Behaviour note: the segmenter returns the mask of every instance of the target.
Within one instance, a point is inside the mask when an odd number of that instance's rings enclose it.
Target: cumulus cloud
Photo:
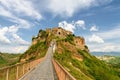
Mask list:
[[[112,0],[103,0],[105,1],[97,0],[63,0],[65,1],[59,0],[50,0],[47,6],[49,8],[47,9],[51,9],[49,10],[56,14],[63,16],[67,16],[71,17],[75,12],[87,9],[93,7],[100,6],[101,5],[110,3]]]
[[[28,46],[19,45],[15,46],[14,44],[14,46],[8,45],[3,45],[1,46],[0,47],[0,51],[10,53],[22,53],[29,48],[28,47]]]
[[[34,8],[30,1],[24,0],[26,1],[22,0],[23,1],[19,0],[15,1],[17,0],[12,1],[14,0],[0,0],[0,5],[1,3],[0,8],[0,12],[1,10],[0,15],[1,16],[2,16],[7,20],[11,21],[12,23],[16,24],[20,27],[26,28],[30,28],[32,25],[32,23],[28,22],[30,21],[22,18],[20,17],[27,16],[28,16],[33,19],[37,19],[38,20],[42,18],[41,14],[40,13],[35,10],[37,9],[34,9]]]
[[[0,42],[4,44],[4,43],[7,44],[12,43],[10,41],[5,35],[8,30],[8,28],[6,27],[2,28],[0,28]]]
[[[116,25],[118,26],[113,26],[113,29],[112,29],[105,31],[100,31],[95,33],[96,35],[94,36],[99,35],[98,38],[100,35],[101,41],[99,43],[102,42],[102,44],[98,45],[98,42],[97,43],[98,40],[93,39],[95,38],[91,39],[93,36],[93,34],[91,38],[89,34],[89,36],[86,36],[87,41],[87,45],[88,45],[90,50],[93,51],[94,51],[98,52],[96,51],[101,52],[103,51],[104,52],[109,52],[113,51],[118,52],[120,51],[120,44],[119,46],[120,42],[119,39],[120,41],[120,35],[118,35],[120,32],[120,25]],[[92,43],[94,40],[94,44]],[[95,42],[96,40],[96,44]]]
[[[120,34],[119,36],[120,30],[120,25],[116,26],[113,26],[113,29],[111,30],[104,31],[96,33],[96,34],[101,36],[105,39],[107,40],[111,39],[115,39],[119,38],[120,40]]]
[[[92,37],[89,38],[89,42],[102,43],[104,43],[104,40],[100,37],[94,34],[93,33]]]
[[[75,25],[82,28],[82,29],[86,29],[85,26],[85,21],[81,20],[79,20],[75,22]]]
[[[16,34],[12,34],[13,38],[13,42],[16,44],[25,45],[29,45],[30,43],[24,40],[19,36]]]
[[[107,42],[109,43],[105,43],[100,45],[96,44],[92,45],[93,44],[88,44],[89,48],[90,48],[91,52],[118,52],[120,49],[120,45],[116,44],[114,44]]]
[[[75,22],[73,21],[69,23],[67,21],[63,21],[58,23],[58,27],[61,27],[66,30],[70,31],[74,33],[74,30],[77,28],[87,29],[85,27],[85,21],[81,20],[79,20]]]
[[[0,30],[0,43],[1,47],[0,45],[0,51],[4,52],[15,53],[19,53],[24,52],[27,48],[28,50],[28,46],[30,45],[30,43],[22,38],[17,34],[19,30],[21,27],[20,27],[16,25],[11,25],[13,26],[9,26],[1,27]]]
[[[19,29],[20,28],[14,25],[12,25],[12,26],[0,28],[0,37],[1,35],[0,41],[9,43],[11,42],[15,43],[14,42],[16,43],[23,44],[30,44],[28,42],[24,40],[19,36],[18,37],[17,33]],[[13,39],[11,41],[9,38],[9,37]],[[3,39],[4,39],[4,40],[3,41]]]
[[[90,29],[90,31],[98,31],[98,27],[97,29],[96,25],[93,25]]]
[[[70,23],[65,22],[67,21],[61,21],[63,22],[59,22],[58,25],[58,26],[63,28],[69,31],[74,32],[75,27],[74,24]]]
[[[28,48],[27,47],[31,44],[29,42],[25,40],[21,37],[18,35],[19,29],[28,29],[32,27],[33,25],[34,24],[27,19],[25,18],[28,17],[29,17],[30,20],[41,20],[42,18],[41,14],[37,11],[38,10],[34,8],[34,6],[31,1],[25,0],[0,0],[0,17],[4,17],[2,18],[5,19],[5,20],[10,22],[12,24],[5,26],[1,25],[0,30],[0,45],[4,45],[3,44],[5,45],[1,47],[3,48],[0,48],[1,51],[7,51],[18,52],[18,49],[18,48],[25,50],[24,47]],[[6,47],[10,46],[9,47],[9,48]],[[21,50],[19,50],[19,51],[23,51]],[[12,51],[13,50],[15,51]]]
[[[5,16],[12,16],[14,13],[14,15],[18,14],[17,17],[19,15],[20,17],[22,13],[22,17],[24,14],[24,16],[28,16],[33,17],[37,19],[41,19],[42,17],[40,13],[35,9],[34,8],[31,2],[27,0],[0,0],[0,5],[1,3],[0,8],[1,11],[2,9],[2,13],[0,13],[1,14]]]

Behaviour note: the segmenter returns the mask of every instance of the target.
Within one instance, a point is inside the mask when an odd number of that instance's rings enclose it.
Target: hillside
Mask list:
[[[114,68],[119,70],[120,68],[120,56],[113,56],[105,55],[103,56],[97,56],[97,58],[105,62]]]
[[[32,40],[32,41],[36,40],[36,41],[35,45],[33,41],[32,44],[26,52],[20,56],[20,60],[21,62],[26,61],[37,59],[42,57],[45,56],[48,46],[46,41],[48,36],[47,37],[48,33],[45,32],[47,31],[41,30],[40,30],[37,37],[33,37]],[[37,41],[37,39],[38,39],[38,40]]]
[[[49,45],[52,40],[56,41],[56,50],[54,54],[54,59],[55,59],[68,71],[78,80],[120,80],[120,75],[118,74],[119,72],[115,69],[111,67],[102,61],[101,61],[94,56],[92,56],[89,52],[89,50],[85,43],[84,37],[76,36],[70,32],[63,29],[59,27],[55,27],[55,28],[43,30],[40,30],[37,36],[32,38],[32,44],[28,50],[20,57],[20,61],[32,60],[35,59],[40,58],[44,56],[45,56],[45,54]]]
[[[4,53],[0,53],[0,68],[3,67],[14,64],[17,62],[18,62],[19,58],[21,54],[16,54]]]
[[[105,63],[97,59],[97,58],[93,56],[92,57],[90,53],[84,50],[79,49],[75,48],[73,50],[73,45],[68,42],[58,41],[57,44],[59,47],[60,45],[62,50],[61,54],[57,49],[56,52],[54,55],[54,58],[58,60],[66,69],[67,70],[78,80],[119,80],[120,78],[120,77],[117,76],[120,75],[116,73],[119,73],[114,69],[110,67]],[[78,57],[74,57],[75,50],[78,53],[75,53],[79,55],[81,59],[77,58]],[[68,43],[67,44],[67,45],[64,44]]]

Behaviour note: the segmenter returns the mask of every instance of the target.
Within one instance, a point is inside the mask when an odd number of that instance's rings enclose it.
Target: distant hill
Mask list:
[[[112,56],[120,56],[120,52],[91,52],[92,55],[99,56],[107,55]]]
[[[71,74],[78,80],[120,80],[120,74],[119,76],[120,71],[117,70],[112,67],[111,67],[106,63],[105,62],[98,59],[89,52],[89,49],[85,43],[85,39],[84,38],[79,36],[75,36],[72,32],[68,31],[65,30],[59,27],[56,27],[51,29],[49,28],[45,30],[39,30],[39,32],[37,36],[32,38],[32,44],[26,52],[20,56],[20,61],[25,61],[37,59],[42,57],[46,55],[45,54],[51,41],[55,41],[56,43],[56,50],[54,54],[54,59],[55,59]]]
[[[0,68],[3,67],[14,64],[17,62],[18,62],[19,58],[21,54],[15,54],[5,53],[1,53],[0,51]]]

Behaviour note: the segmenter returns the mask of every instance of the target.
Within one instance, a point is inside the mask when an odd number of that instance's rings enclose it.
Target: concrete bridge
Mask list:
[[[5,77],[2,78],[0,75],[0,80],[77,80],[69,74],[58,62],[53,59],[53,53],[55,49],[55,45],[52,41],[50,46],[51,47],[49,47],[45,57],[41,59],[29,62],[26,65],[26,63],[13,66],[16,68],[15,71],[15,76],[13,77],[11,77],[10,70],[11,67],[3,69],[0,70],[0,71],[2,70],[6,70]]]

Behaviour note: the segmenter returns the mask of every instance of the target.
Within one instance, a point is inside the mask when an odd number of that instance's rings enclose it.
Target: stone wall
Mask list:
[[[74,42],[77,48],[79,48],[83,50],[85,49],[85,42],[84,38],[80,37],[75,37],[74,40]]]
[[[54,34],[54,35],[59,37],[62,38],[66,38],[67,35],[72,34],[72,32],[62,29],[64,28],[58,27],[54,27],[56,28],[52,28],[52,34]]]
[[[66,38],[66,36],[72,34],[72,32],[66,30],[60,27],[53,27],[55,28],[50,29],[52,28],[48,28],[47,27],[46,32],[48,35],[48,37],[51,33],[52,34],[60,38]],[[85,43],[85,42],[84,38],[80,37],[74,37],[74,42],[77,48],[79,48],[84,49]],[[32,40],[32,44],[35,44],[39,41],[45,41],[46,38],[44,36],[42,39],[41,35],[43,35],[39,32],[37,37],[36,37]]]

